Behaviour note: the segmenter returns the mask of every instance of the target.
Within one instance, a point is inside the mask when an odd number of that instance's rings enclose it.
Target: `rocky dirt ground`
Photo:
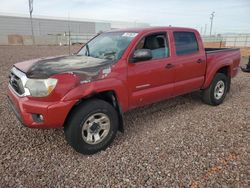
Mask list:
[[[250,187],[250,74],[241,72],[232,82],[231,91],[222,105],[213,108],[200,102],[199,93],[190,94],[131,111],[125,114],[125,132],[118,134],[113,144],[106,150],[91,156],[87,156],[77,153],[66,143],[62,129],[43,130],[26,128],[20,124],[12,112],[8,109],[6,99],[7,79],[8,71],[15,62],[38,57],[68,53],[68,47],[42,46],[38,47],[26,46],[1,46],[0,51],[0,169],[0,187],[113,187],[224,187]],[[248,59],[244,58],[241,63],[245,65]]]

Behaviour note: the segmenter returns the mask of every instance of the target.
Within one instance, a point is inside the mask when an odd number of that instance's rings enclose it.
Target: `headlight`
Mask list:
[[[25,89],[26,87],[29,91],[31,96],[38,97],[43,97],[47,96],[52,92],[55,87],[57,83],[57,79],[51,78],[47,79],[28,79],[25,85]]]

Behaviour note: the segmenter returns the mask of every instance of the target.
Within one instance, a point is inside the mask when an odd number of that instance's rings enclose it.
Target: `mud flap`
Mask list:
[[[246,64],[246,68],[242,67],[241,66],[241,70],[244,72],[246,72],[250,73],[250,57],[249,55],[249,60],[247,66]]]

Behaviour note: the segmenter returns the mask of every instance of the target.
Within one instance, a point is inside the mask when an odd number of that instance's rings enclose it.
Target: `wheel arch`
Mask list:
[[[227,75],[225,76],[230,77],[230,67],[231,66],[227,65],[225,66],[224,66],[218,69],[215,74],[217,73],[221,73]]]
[[[229,92],[230,91],[231,81],[231,70],[229,65],[222,67],[214,74],[220,73],[225,74],[227,76],[228,80],[228,84],[227,91]]]
[[[119,121],[119,131],[124,132],[123,112],[118,100],[116,93],[112,90],[107,90],[109,91],[104,91],[96,93],[91,93],[91,94],[80,99],[75,103],[69,112],[66,118],[64,124],[64,128],[67,123],[65,122],[68,122],[70,118],[77,106],[87,100],[93,99],[95,98],[103,100],[107,102],[113,106],[117,112]]]
[[[225,74],[227,77],[230,84],[231,82],[231,68],[230,64],[225,64],[225,65],[218,67],[208,75],[207,74],[205,82],[202,88],[203,89],[205,89],[209,87],[216,74],[219,73]],[[229,88],[227,89],[230,89],[230,85]]]

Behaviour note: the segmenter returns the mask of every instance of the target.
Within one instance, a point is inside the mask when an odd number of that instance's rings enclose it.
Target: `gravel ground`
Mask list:
[[[61,47],[1,46],[0,51],[0,135],[0,153],[0,187],[92,187],[213,187],[250,187],[250,74],[240,72],[238,76],[232,81],[232,88],[224,103],[216,108],[204,104],[200,101],[199,93],[190,94],[131,111],[125,114],[125,132],[118,134],[113,144],[106,150],[91,156],[87,156],[76,153],[65,141],[63,129],[52,129],[48,130],[30,129],[22,126],[7,107],[6,97],[7,79],[8,71],[14,62],[44,56],[63,54],[67,53],[67,47]],[[242,64],[247,62],[245,57]]]

